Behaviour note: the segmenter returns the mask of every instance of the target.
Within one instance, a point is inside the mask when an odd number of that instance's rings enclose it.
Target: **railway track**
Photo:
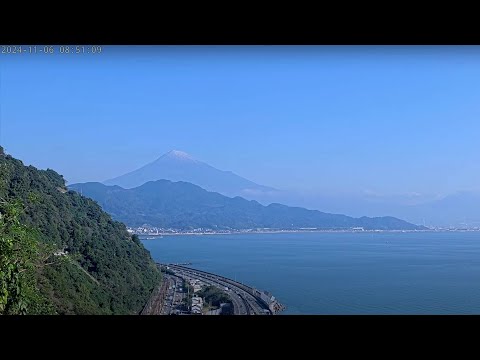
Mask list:
[[[140,315],[161,315],[162,313],[163,307],[168,286],[168,280],[164,279],[161,284],[152,294],[149,300],[143,309]]]
[[[175,271],[193,277],[202,278],[207,282],[216,285],[221,288],[226,287],[233,291],[232,296],[236,296],[240,299],[244,306],[246,315],[264,315],[266,312],[271,313],[267,304],[257,296],[255,296],[253,289],[245,285],[221,276],[198,270],[178,265],[173,265],[167,265]]]

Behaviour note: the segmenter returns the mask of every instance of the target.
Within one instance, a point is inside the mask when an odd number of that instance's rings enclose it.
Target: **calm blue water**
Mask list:
[[[226,276],[258,288],[272,292],[288,308],[283,314],[480,314],[480,233],[338,233],[266,234],[181,236],[166,236],[160,239],[142,241],[155,260],[161,262],[193,262],[192,267]]]

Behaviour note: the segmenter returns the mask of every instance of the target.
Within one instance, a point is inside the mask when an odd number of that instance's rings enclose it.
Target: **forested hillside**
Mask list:
[[[366,229],[399,230],[412,230],[424,228],[393,217],[379,217],[371,218],[367,217],[355,218],[339,214],[333,214],[296,207],[291,207],[280,204],[272,204],[264,206],[255,201],[249,201],[240,197],[230,198],[214,192],[209,192],[196,185],[185,182],[173,182],[166,180],[159,180],[146,183],[136,188],[130,189],[124,189],[118,186],[107,186],[100,183],[73,184],[70,188],[82,193],[97,201],[113,218],[130,226],[139,226],[146,224],[158,227],[182,229],[204,228],[217,229],[243,229],[260,228],[293,229],[310,227],[322,229],[348,229],[354,227],[362,227]]]
[[[67,191],[63,177],[52,170],[39,170],[31,166],[24,166],[22,162],[4,153],[0,146],[0,214],[6,219],[8,206],[13,203],[21,204],[22,210],[19,215],[20,223],[33,231],[41,244],[47,245],[57,254],[51,256],[46,264],[36,269],[35,279],[40,292],[53,307],[53,312],[60,314],[138,314],[146,302],[152,290],[160,280],[160,275],[149,253],[139,241],[136,236],[132,236],[127,232],[124,224],[112,220],[110,216],[103,211],[97,203],[73,191]],[[38,309],[32,312],[41,312],[45,310]]]

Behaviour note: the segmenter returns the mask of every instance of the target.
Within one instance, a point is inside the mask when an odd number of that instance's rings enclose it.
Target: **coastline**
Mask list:
[[[149,234],[137,234],[138,236],[147,237],[145,236],[157,238],[165,236],[192,236],[215,235],[225,235],[248,234],[277,234],[288,233],[286,234],[295,233],[373,233],[432,233],[432,232],[436,233],[443,232],[441,233],[472,232],[480,232],[480,230],[441,230],[429,229],[427,230],[365,230],[361,231],[349,230],[276,230],[246,231],[218,232],[185,232]],[[142,238],[142,240],[151,240],[149,239]]]

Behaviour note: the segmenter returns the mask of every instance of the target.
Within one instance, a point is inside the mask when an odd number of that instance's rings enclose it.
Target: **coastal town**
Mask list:
[[[263,228],[243,229],[221,229],[201,228],[185,229],[165,228],[155,227],[146,224],[138,227],[127,227],[127,231],[132,234],[136,234],[142,236],[148,236],[154,238],[171,235],[207,235],[230,234],[266,233],[294,233],[317,232],[374,232],[372,233],[385,232],[403,233],[410,232],[476,232],[480,231],[480,226],[470,227],[460,227],[456,226],[448,227],[429,227],[424,230],[395,230],[373,229],[366,229],[362,227],[357,227],[337,229],[306,228],[286,229]]]

